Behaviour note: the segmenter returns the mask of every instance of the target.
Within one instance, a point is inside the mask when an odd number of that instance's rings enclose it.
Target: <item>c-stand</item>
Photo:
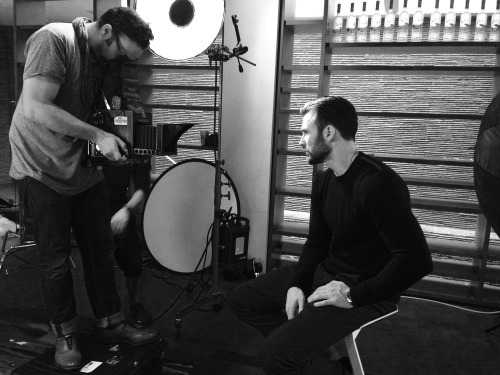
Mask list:
[[[220,222],[225,212],[221,208],[221,198],[230,195],[222,195],[221,189],[223,184],[221,180],[221,165],[225,164],[221,157],[221,136],[216,140],[214,155],[215,169],[214,200],[214,217],[212,233],[212,268],[211,272],[213,277],[212,286],[206,297],[177,312],[175,320],[175,329],[178,336],[182,327],[182,317],[208,303],[212,303],[212,309],[217,312],[221,310],[226,296],[225,292],[219,289],[218,283],[220,242],[219,238],[220,228]],[[248,47],[242,46],[239,32],[237,15],[231,16],[237,38],[237,44],[231,53],[227,46],[215,44],[208,48],[206,52],[209,58],[210,66],[215,62],[215,85],[214,108],[214,133],[221,135],[222,104],[222,91],[223,63],[234,57],[238,59],[239,70],[242,74],[243,70],[240,60],[244,61],[254,66],[257,65],[240,57],[248,51]],[[220,88],[217,92],[218,83],[218,64],[220,61]],[[217,93],[219,94],[219,117],[217,122]]]

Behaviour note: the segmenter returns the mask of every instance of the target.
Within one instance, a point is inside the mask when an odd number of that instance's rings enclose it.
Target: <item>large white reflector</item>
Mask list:
[[[219,32],[224,19],[224,0],[136,0],[136,10],[143,19],[150,24],[155,39],[151,42],[150,48],[152,52],[161,57],[173,60],[183,60],[195,57],[204,52],[215,40]]]
[[[168,270],[180,273],[193,273],[201,258],[207,242],[207,235],[214,220],[214,206],[215,164],[201,159],[189,159],[172,166],[164,172],[156,181],[145,204],[143,214],[143,230],[144,238],[148,248],[155,259]],[[226,172],[222,171],[221,180],[222,184],[221,191],[222,197],[220,209],[235,214],[240,214],[238,193],[234,184]],[[208,246],[206,264],[200,264],[199,271],[211,265],[212,257],[212,246]]]

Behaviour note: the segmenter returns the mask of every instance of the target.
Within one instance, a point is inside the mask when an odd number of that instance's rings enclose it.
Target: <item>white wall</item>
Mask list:
[[[279,0],[226,0],[226,10],[224,32],[224,44],[231,49],[236,46],[236,37],[231,17],[236,14],[242,43],[250,49],[242,57],[256,64],[255,67],[242,61],[244,72],[240,74],[235,57],[224,64],[223,70],[222,123],[221,138],[222,158],[226,162],[223,168],[227,170],[235,185],[240,197],[241,215],[250,219],[249,257],[255,257],[265,265],[267,249],[268,216],[269,208],[271,155],[273,134],[273,115],[277,49]]]

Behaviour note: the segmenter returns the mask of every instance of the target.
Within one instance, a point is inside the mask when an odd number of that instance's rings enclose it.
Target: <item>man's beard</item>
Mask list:
[[[328,155],[330,154],[331,150],[330,146],[321,138],[317,137],[309,153],[308,164],[313,165],[323,163]]]
[[[113,43],[113,39],[106,39],[98,48],[96,52],[95,50],[94,56],[95,60],[99,63],[108,63],[112,61],[114,61],[114,59],[110,58],[105,58],[107,50],[109,50],[110,45]]]

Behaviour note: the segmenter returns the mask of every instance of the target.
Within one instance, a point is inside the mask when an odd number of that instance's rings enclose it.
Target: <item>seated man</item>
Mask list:
[[[432,270],[432,259],[423,233],[411,210],[409,192],[403,180],[385,164],[357,150],[355,140],[358,123],[356,110],[350,102],[340,97],[324,97],[308,103],[300,110],[303,117],[301,144],[310,164],[326,163],[328,169],[318,174],[313,180],[311,201],[309,234],[297,265],[278,269],[237,287],[230,296],[230,307],[238,318],[259,330],[265,337],[259,355],[265,374],[348,374],[346,367],[324,355],[328,348],[364,324],[395,309],[401,293]]]

